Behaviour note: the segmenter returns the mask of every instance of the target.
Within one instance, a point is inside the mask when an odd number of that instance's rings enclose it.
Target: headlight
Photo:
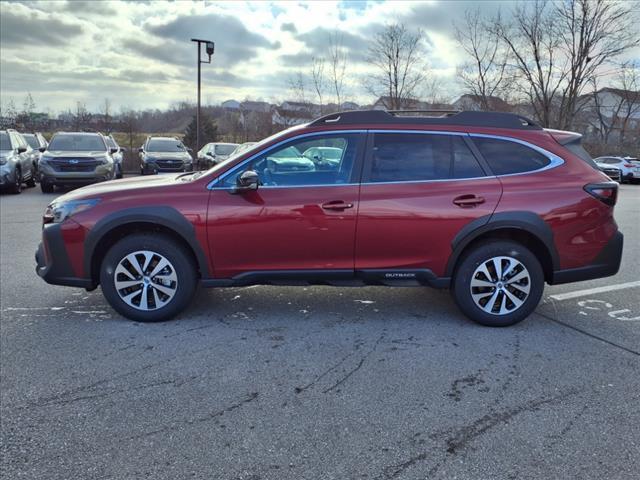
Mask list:
[[[0,165],[5,165],[7,162],[7,158],[3,157],[0,157]]]
[[[99,203],[100,199],[88,199],[86,200],[67,201],[59,203],[52,203],[47,207],[43,216],[43,224],[54,223],[61,223],[68,218],[76,214],[89,209]]]
[[[40,158],[39,163],[42,164],[48,164],[49,161],[52,160],[53,157],[49,156],[43,154]]]

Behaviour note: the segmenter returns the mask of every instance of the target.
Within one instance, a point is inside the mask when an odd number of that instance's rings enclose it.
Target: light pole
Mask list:
[[[211,63],[211,57],[214,52],[214,42],[200,39],[191,39],[191,41],[196,42],[198,47],[197,52],[197,101],[196,124],[196,151],[199,151],[200,147],[200,131],[201,97],[201,63]],[[208,56],[208,61],[203,61],[201,58],[201,46],[204,42]]]

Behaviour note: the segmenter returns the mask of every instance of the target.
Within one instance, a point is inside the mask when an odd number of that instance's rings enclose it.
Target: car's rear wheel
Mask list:
[[[100,282],[104,296],[116,311],[129,319],[144,322],[154,322],[167,320],[177,315],[188,305],[196,289],[197,283],[196,268],[190,255],[183,246],[168,237],[149,234],[135,234],[126,237],[115,244],[107,253],[102,263],[100,273]]]
[[[453,296],[458,306],[467,317],[483,325],[499,327],[512,325],[523,320],[534,311],[540,301],[544,287],[544,275],[541,265],[533,253],[521,244],[508,241],[496,240],[482,243],[475,247],[462,258],[457,268],[453,281]]]
[[[26,186],[29,188],[33,188],[36,186],[36,182],[34,174],[34,173],[33,169],[31,172],[31,176],[26,182]]]
[[[22,191],[22,185],[23,181],[21,169],[16,167],[14,183],[11,187],[11,192],[15,194],[20,194]]]
[[[54,191],[54,185],[48,182],[41,178],[40,185],[42,193],[53,193]]]

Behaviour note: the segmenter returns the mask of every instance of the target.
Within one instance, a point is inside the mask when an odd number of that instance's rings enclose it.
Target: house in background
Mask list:
[[[240,109],[244,111],[259,112],[266,113],[271,111],[272,106],[268,102],[260,101],[245,101],[240,104]]]
[[[239,110],[240,108],[241,103],[235,100],[231,99],[225,101],[221,103],[221,107],[224,109],[231,110]]]

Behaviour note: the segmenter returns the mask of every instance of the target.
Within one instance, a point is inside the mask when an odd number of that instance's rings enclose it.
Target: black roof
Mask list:
[[[309,126],[334,125],[377,124],[402,125],[445,125],[487,127],[527,130],[542,130],[541,126],[527,118],[513,113],[473,111],[450,111],[392,110],[388,111],[380,110],[360,110],[340,112],[324,116],[310,123]]]

